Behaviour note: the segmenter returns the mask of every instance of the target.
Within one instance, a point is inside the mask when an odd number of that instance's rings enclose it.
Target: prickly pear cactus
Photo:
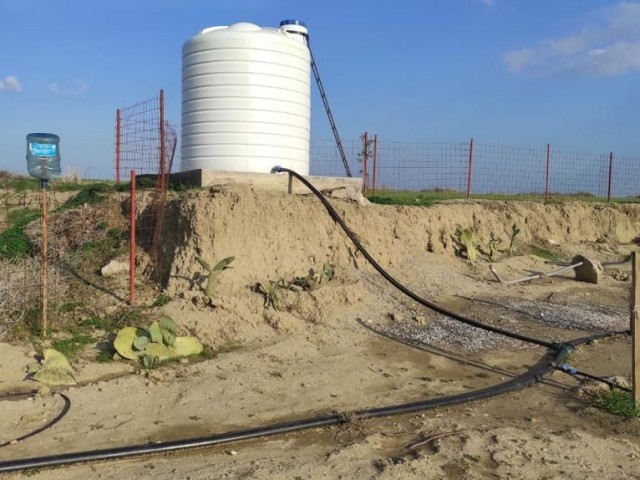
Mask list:
[[[28,372],[32,374],[32,378],[42,383],[49,385],[73,385],[77,383],[75,375],[69,362],[63,354],[54,349],[49,348],[44,351],[44,358],[42,363],[37,363],[30,364],[27,368]]]
[[[114,342],[114,347],[119,355],[123,358],[142,361],[145,368],[151,368],[161,362],[174,358],[200,354],[203,350],[203,345],[194,337],[187,336],[181,337],[177,335],[178,327],[174,320],[167,316],[162,316],[159,320],[152,323],[147,330],[134,327],[125,327],[119,331]]]

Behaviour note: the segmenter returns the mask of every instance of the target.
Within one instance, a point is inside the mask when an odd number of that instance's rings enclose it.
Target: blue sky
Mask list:
[[[552,145],[557,149],[639,155],[638,117],[640,110],[640,2],[577,0],[398,0],[394,2],[283,0],[0,0],[0,170],[25,171],[25,134],[36,130],[60,134],[63,165],[93,178],[113,178],[114,111],[165,89],[168,119],[180,127],[181,44],[204,27],[246,21],[275,28],[285,18],[300,18],[308,24],[313,49],[342,138],[353,139],[366,130],[388,140],[425,141],[467,140],[526,146]],[[311,136],[318,138],[331,138],[324,110],[314,90]]]

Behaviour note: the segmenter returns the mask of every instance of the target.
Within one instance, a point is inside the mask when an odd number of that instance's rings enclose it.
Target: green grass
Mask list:
[[[425,191],[414,191],[386,190],[382,189],[367,198],[373,203],[392,205],[404,205],[429,206],[441,201],[461,199],[466,199],[466,192],[444,189],[437,189]],[[544,195],[535,193],[509,194],[487,193],[489,194],[472,194],[470,199],[475,200],[516,201],[530,201],[544,203]],[[573,194],[550,194],[548,203],[559,203],[565,201],[598,202],[606,202],[606,198],[598,197],[587,192],[577,192]],[[619,203],[640,203],[640,197],[626,197],[624,198],[612,198],[610,202]]]
[[[115,352],[116,351],[108,351],[104,350],[106,351],[100,351],[96,356],[96,361],[100,363],[105,363],[110,362],[114,360],[113,356]]]
[[[12,260],[24,258],[30,255],[33,247],[29,239],[24,230],[27,225],[40,217],[40,210],[34,209],[15,209],[8,212],[7,217],[8,228],[0,234],[0,259],[7,259]]]
[[[614,414],[629,418],[640,417],[640,405],[635,403],[633,396],[630,392],[628,392],[616,389],[613,389],[605,393],[598,395],[595,400],[595,404],[602,409]]]
[[[112,228],[107,231],[104,237],[84,243],[79,247],[77,252],[79,259],[89,259],[102,263],[128,251],[128,246],[122,243],[123,231],[118,228]]]
[[[102,330],[109,333],[114,332],[118,328],[114,319],[110,317],[102,318],[94,317],[90,317],[80,321],[78,325],[82,327]]]
[[[152,309],[154,307],[161,307],[169,303],[172,299],[170,296],[165,295],[161,294],[156,299],[151,305]]]
[[[34,178],[25,176],[20,176],[3,171],[0,171],[0,188],[9,190],[13,190],[19,193],[29,191],[35,191],[40,190],[40,181]]]
[[[559,256],[555,253],[543,247],[535,246],[531,246],[530,252],[534,255],[547,260],[555,261],[559,260]]]
[[[70,359],[76,356],[85,346],[95,342],[95,339],[89,335],[82,333],[77,333],[69,338],[56,340],[52,342],[52,348],[53,348],[63,354]]]
[[[84,306],[84,302],[74,301],[63,301],[56,305],[56,310],[61,313],[67,313],[71,312],[77,308],[77,307],[81,307]]]
[[[66,201],[58,210],[64,210],[77,208],[87,204],[93,204],[101,202],[105,200],[108,193],[114,192],[114,187],[112,184],[104,182],[99,182],[86,185],[82,185],[78,193]]]
[[[13,190],[18,193],[39,191],[41,189],[40,180],[29,176],[17,174],[5,171],[0,171],[0,189]],[[52,179],[49,183],[51,189],[57,191],[63,192],[76,191],[80,190],[93,183],[104,183],[104,181],[84,179],[81,180],[63,176]]]

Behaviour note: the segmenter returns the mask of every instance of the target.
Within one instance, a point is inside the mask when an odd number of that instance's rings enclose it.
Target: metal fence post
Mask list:
[[[608,181],[607,198],[607,203],[609,203],[611,199],[612,183],[612,178],[613,156],[613,152],[610,152],[609,159]]]
[[[378,164],[378,137],[375,133],[373,143],[374,141],[373,158],[373,168],[372,189],[372,195],[375,195]]]
[[[166,172],[166,155],[165,132],[165,124],[164,101],[164,91],[162,88],[160,91],[160,103],[159,107],[160,121],[160,172],[161,181],[160,185],[161,187],[161,191],[165,191],[167,185]]]
[[[120,175],[121,143],[121,113],[120,109],[117,109],[116,114],[116,154],[115,163],[116,185],[119,186],[120,184]]]
[[[548,201],[549,189],[549,185],[550,163],[550,144],[547,144],[546,157],[546,164],[545,181],[544,202],[547,203]]]
[[[367,197],[368,193],[367,191],[368,187],[368,132],[364,132],[363,143],[363,186],[362,190],[365,197]]]
[[[135,170],[131,170],[130,193],[130,224],[129,247],[129,304],[133,306],[135,299],[135,273],[136,265],[135,267],[136,251],[136,216],[137,212],[136,189],[136,174]]]
[[[474,144],[474,140],[475,139],[471,138],[469,146],[468,168],[467,181],[467,191],[466,198],[469,199],[471,195],[472,185],[472,168],[473,158]]]

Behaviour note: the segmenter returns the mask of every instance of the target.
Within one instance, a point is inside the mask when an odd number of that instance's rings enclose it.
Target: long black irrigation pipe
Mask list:
[[[271,170],[275,173],[287,173],[294,176],[310,190],[324,205],[332,219],[338,223],[353,243],[373,267],[388,281],[395,287],[403,293],[418,303],[432,310],[461,322],[487,331],[505,336],[528,343],[534,344],[548,348],[559,348],[559,344],[545,341],[511,332],[495,327],[484,324],[464,316],[433,303],[421,297],[400,283],[381,266],[376,261],[367,251],[355,235],[349,228],[335,209],[328,201],[321,192],[316,189],[309,181],[295,171],[277,166]]]
[[[609,332],[596,334],[561,344],[544,342],[497,329],[466,318],[435,305],[419,297],[401,285],[379,266],[360,244],[347,227],[334,209],[314,187],[296,173],[289,171],[302,181],[322,200],[333,218],[337,221],[366,257],[386,279],[390,281],[404,293],[420,303],[439,312],[473,326],[552,349],[533,367],[526,373],[500,384],[480,390],[444,397],[388,406],[359,410],[348,415],[342,414],[310,418],[202,437],[165,442],[37,457],[0,462],[0,473],[30,469],[60,466],[84,462],[120,459],[144,455],[164,453],[194,448],[208,447],[245,440],[346,423],[349,418],[367,419],[415,412],[480,400],[511,392],[534,384],[555,370],[555,366],[563,363],[569,352],[579,345],[625,332]]]
[[[549,352],[529,371],[508,381],[488,388],[456,395],[401,404],[360,410],[349,415],[341,414],[311,418],[202,437],[159,443],[147,444],[38,457],[9,461],[0,463],[0,473],[30,469],[60,466],[84,462],[120,459],[151,454],[165,453],[188,449],[214,446],[234,442],[322,427],[332,426],[348,422],[348,418],[368,419],[410,413],[485,399],[508,393],[534,384],[555,370],[554,366],[562,363],[571,350],[579,345],[620,333],[614,332],[594,335],[569,342],[555,352],[555,357],[551,358],[553,353]]]

